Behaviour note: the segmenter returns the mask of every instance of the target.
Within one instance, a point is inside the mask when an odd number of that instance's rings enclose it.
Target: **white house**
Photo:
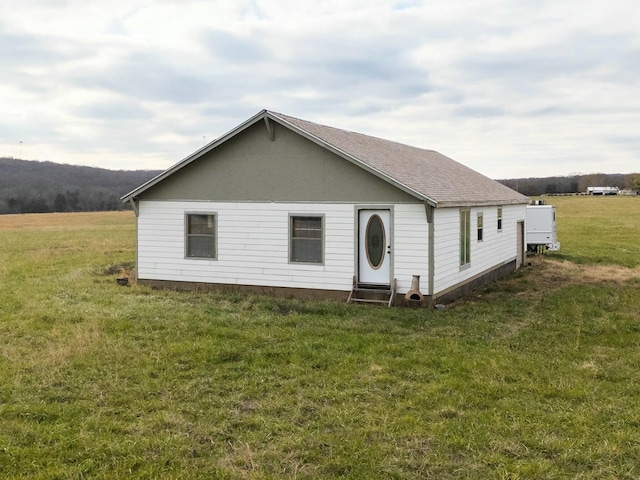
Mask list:
[[[412,287],[414,276],[420,277],[420,292],[428,302],[452,296],[521,266],[525,249],[524,228],[528,198],[436,152],[313,123],[274,112],[264,110],[123,197],[123,202],[130,202],[137,216],[137,281],[170,288],[217,287],[239,289],[289,296],[340,298],[357,297],[361,291],[388,292],[387,298],[401,300]]]

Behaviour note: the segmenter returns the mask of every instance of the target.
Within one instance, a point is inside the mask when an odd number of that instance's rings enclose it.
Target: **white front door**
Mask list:
[[[361,209],[359,213],[358,256],[358,282],[363,284],[384,285],[390,285],[391,245],[390,210]]]

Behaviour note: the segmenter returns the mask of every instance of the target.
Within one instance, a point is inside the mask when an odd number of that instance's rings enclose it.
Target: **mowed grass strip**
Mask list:
[[[640,446],[637,433],[640,425],[639,393],[640,276],[637,269],[578,264],[549,257],[532,259],[532,266],[440,311],[420,309],[390,309],[326,302],[306,302],[233,294],[156,291],[139,286],[116,286],[117,269],[134,261],[134,216],[124,213],[0,217],[1,267],[0,276],[0,478],[568,478],[638,478]],[[563,255],[572,256],[563,237]]]

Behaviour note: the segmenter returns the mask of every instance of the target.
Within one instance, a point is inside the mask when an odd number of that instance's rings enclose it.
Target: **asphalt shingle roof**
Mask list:
[[[137,196],[203,155],[255,123],[266,120],[276,122],[304,136],[417,197],[437,207],[483,205],[528,204],[528,198],[493,180],[435,151],[410,146],[396,142],[315,123],[267,110],[263,110],[234,129],[204,147],[123,197],[123,201],[132,201]]]
[[[395,142],[306,121],[275,112],[265,112],[275,119],[291,125],[339,151],[413,191],[435,202],[437,206],[489,205],[528,203],[528,198],[501,184],[435,151],[410,146]]]

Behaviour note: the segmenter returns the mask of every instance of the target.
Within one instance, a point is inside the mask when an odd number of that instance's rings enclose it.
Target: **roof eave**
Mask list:
[[[525,205],[529,204],[528,197],[524,199],[496,199],[490,200],[472,201],[474,200],[466,201],[444,201],[439,203],[437,207],[442,208],[459,207],[492,206],[515,205]]]

